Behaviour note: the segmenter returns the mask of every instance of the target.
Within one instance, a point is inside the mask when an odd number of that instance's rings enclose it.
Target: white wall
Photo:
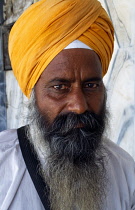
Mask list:
[[[120,1],[116,0],[109,0],[107,1],[103,1],[106,8],[112,19],[115,29],[115,48],[111,64],[108,72],[104,79],[104,81],[108,91],[108,100],[110,108],[111,114],[111,120],[109,136],[112,140],[118,144],[123,148],[129,152],[135,159],[135,23],[134,25],[135,19],[135,1],[133,0],[127,1],[129,0],[124,0]]]

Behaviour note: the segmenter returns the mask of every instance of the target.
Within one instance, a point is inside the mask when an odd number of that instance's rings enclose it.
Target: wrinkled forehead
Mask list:
[[[98,56],[93,50],[84,48],[68,48],[63,50],[50,62],[50,63],[42,73],[40,78],[44,77],[46,81],[47,80],[53,80],[53,78],[73,78],[81,77],[79,78],[94,77],[101,77],[102,79],[102,68],[100,60]]]
[[[83,61],[86,56],[90,56],[89,57],[88,61],[89,60],[93,59],[92,60],[96,59],[100,61],[101,64],[100,58],[94,50],[84,43],[78,40],[75,40],[72,42],[67,46],[59,53],[55,57],[50,63],[49,66],[53,65],[61,65],[66,66],[66,62],[67,62],[73,65],[75,62],[79,63],[82,59]]]

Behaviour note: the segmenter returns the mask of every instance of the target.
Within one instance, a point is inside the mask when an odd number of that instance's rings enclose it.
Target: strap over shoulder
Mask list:
[[[37,155],[34,151],[33,145],[31,144],[26,134],[26,133],[28,126],[24,126],[22,127],[17,129],[17,132],[20,146],[25,163],[31,178],[33,182],[38,194],[45,209],[46,210],[50,210],[49,194],[49,190],[48,186],[47,186],[39,172],[39,169],[40,163],[37,157]]]

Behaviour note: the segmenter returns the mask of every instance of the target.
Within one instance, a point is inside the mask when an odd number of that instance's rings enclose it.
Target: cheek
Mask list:
[[[56,99],[51,97],[49,93],[43,88],[43,84],[41,87],[40,82],[35,86],[35,90],[36,104],[37,106],[39,111],[42,115],[46,115],[50,121],[51,122],[62,112],[64,105],[64,101],[63,99],[59,100]]]
[[[102,93],[96,94],[88,98],[87,100],[89,111],[91,111],[97,114],[99,114],[103,107],[105,99],[104,90]]]
[[[50,121],[51,123],[57,116],[62,110],[62,103],[59,102],[51,99],[51,98],[46,95],[47,96],[45,96],[41,98],[38,95],[36,102],[37,102],[37,106],[39,110],[42,115],[46,115]]]

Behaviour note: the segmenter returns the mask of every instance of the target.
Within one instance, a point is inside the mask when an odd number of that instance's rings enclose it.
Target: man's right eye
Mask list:
[[[54,85],[53,88],[57,90],[68,90],[70,88],[68,86],[64,84],[59,84],[61,85]]]

